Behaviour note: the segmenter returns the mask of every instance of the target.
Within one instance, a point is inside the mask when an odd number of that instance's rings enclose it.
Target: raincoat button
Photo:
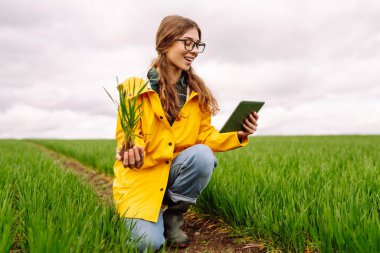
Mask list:
[[[163,119],[163,116],[160,116],[160,119]]]
[[[169,142],[168,145],[171,146],[172,146],[172,142]]]
[[[166,160],[165,163],[168,164],[169,164],[169,161]]]
[[[160,191],[163,191],[163,188],[161,188]]]

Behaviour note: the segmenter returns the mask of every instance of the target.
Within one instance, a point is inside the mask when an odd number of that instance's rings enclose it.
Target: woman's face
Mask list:
[[[167,49],[166,54],[168,60],[170,65],[177,69],[188,71],[190,68],[192,61],[196,58],[198,54],[198,50],[196,46],[192,49],[194,50],[189,51],[185,49],[184,41],[174,41],[174,43]],[[179,38],[177,39],[190,39],[194,41],[194,42],[198,42],[199,41],[199,37],[198,30],[195,28],[191,28],[184,34]]]

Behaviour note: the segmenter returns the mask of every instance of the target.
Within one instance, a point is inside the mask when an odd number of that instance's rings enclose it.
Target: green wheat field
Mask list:
[[[236,234],[250,237],[265,245],[268,252],[380,252],[380,135],[370,136],[308,136],[286,137],[252,137],[247,147],[216,154],[218,163],[210,183],[198,200],[196,207],[199,211],[222,219],[233,228]],[[126,245],[125,240],[129,235],[115,213],[114,209],[101,202],[91,188],[69,172],[61,169],[59,165],[37,147],[36,143],[75,159],[96,170],[112,176],[115,151],[115,140],[0,140],[0,252],[8,252],[12,249],[28,252],[136,252],[136,245]]]

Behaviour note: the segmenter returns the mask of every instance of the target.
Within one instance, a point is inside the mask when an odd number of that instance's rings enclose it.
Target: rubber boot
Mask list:
[[[164,223],[164,234],[168,245],[172,247],[179,248],[185,248],[189,246],[189,241],[188,237],[185,232],[180,229],[183,224],[184,218],[183,214],[189,209],[190,203],[185,202],[181,201],[176,203],[169,201],[168,208],[164,211],[163,215]]]

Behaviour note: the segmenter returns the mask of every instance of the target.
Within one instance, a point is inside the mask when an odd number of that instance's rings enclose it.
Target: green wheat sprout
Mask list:
[[[117,84],[117,89],[119,93],[119,102],[111,96],[109,92],[103,87],[105,91],[108,95],[112,101],[117,107],[118,115],[120,119],[120,123],[124,134],[124,138],[122,146],[120,152],[122,152],[132,148],[135,146],[135,140],[137,135],[135,133],[136,128],[141,118],[143,111],[142,107],[144,103],[137,103],[138,97],[143,91],[147,85],[148,81],[135,93],[136,89],[136,83],[134,82],[131,90],[127,89],[124,89],[123,85],[118,82],[118,78],[116,77]],[[132,94],[136,95],[129,99],[127,99],[126,96]]]

